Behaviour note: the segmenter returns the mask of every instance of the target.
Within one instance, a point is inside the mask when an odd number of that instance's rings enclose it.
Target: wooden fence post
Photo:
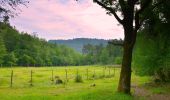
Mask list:
[[[95,79],[96,75],[95,69],[94,68],[93,79]]]
[[[68,82],[68,73],[66,68],[65,70],[66,82]]]
[[[30,78],[30,86],[33,86],[33,81],[32,77],[33,75],[33,71],[31,69],[31,71],[30,75],[31,73]]]
[[[87,74],[86,72],[87,76],[87,81],[88,79],[88,67],[86,70]]]
[[[109,77],[111,75],[110,68],[109,66]]]
[[[78,77],[79,72],[77,68],[77,72],[76,74]]]
[[[51,81],[54,82],[53,71],[52,69],[52,72]]]
[[[79,75],[79,70],[77,68],[76,77],[80,76]]]
[[[11,74],[10,86],[11,88],[13,85],[13,71],[12,69]]]
[[[115,75],[115,66],[114,68],[114,77]]]
[[[103,69],[103,77],[105,77],[105,66]]]

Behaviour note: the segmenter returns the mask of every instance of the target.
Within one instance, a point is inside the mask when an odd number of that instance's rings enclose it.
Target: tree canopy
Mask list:
[[[142,26],[143,22],[147,20],[147,18],[142,16],[142,14],[146,12],[147,9],[149,9],[153,10],[158,6],[167,0],[92,0],[107,11],[107,14],[112,15],[116,18],[118,22],[122,25],[124,30],[124,34],[123,51],[123,56],[121,72],[119,82],[118,91],[121,92],[125,93],[130,94],[131,80],[131,66],[133,50],[134,46],[136,42],[137,33],[140,27]],[[121,15],[120,17],[118,13],[118,11]]]
[[[134,69],[136,70],[135,72],[140,75],[147,75],[154,76],[154,79],[157,80],[165,82],[170,80],[170,56],[170,39],[169,41],[170,33],[169,35],[170,28],[169,30],[170,24],[170,15],[168,9],[170,9],[170,2],[167,0],[167,1],[158,6],[155,10],[148,9],[143,15],[143,17],[145,17],[149,19],[146,21],[145,22],[143,26],[145,26],[140,30],[139,35],[139,36],[137,39],[137,43],[136,45],[133,60],[134,58]],[[147,41],[147,45],[146,43]]]

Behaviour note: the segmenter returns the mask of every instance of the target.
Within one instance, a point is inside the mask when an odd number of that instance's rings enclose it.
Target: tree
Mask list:
[[[121,64],[121,61],[119,60],[122,60],[122,50],[123,40],[119,39],[121,40],[114,39],[114,40],[109,41],[107,47],[109,55],[111,59],[110,58],[110,63],[115,64]]]
[[[170,24],[170,14],[168,9],[170,9],[170,1],[168,0],[167,1],[158,6],[157,9],[154,10],[148,9],[146,13],[143,14],[144,17],[148,17],[147,21],[145,22],[144,27],[138,34],[137,41],[133,58],[133,66],[136,71],[137,74],[140,75],[148,75],[153,77],[155,82],[165,82],[170,81],[170,39],[169,41],[170,33],[169,35],[170,28],[169,30]],[[147,48],[148,49],[143,49],[143,48]],[[147,45],[146,43],[147,41]]]
[[[19,57],[21,58],[18,59],[18,63],[21,65],[28,66],[35,63],[34,59],[30,56],[25,54]]]
[[[1,47],[0,52],[0,64],[4,63],[3,62],[3,57],[4,57],[6,53],[6,49],[2,38],[0,35],[0,49]]]
[[[93,45],[89,44],[85,44],[87,45],[83,45],[82,53],[85,54],[93,54],[94,49]]]
[[[14,11],[16,10],[18,5],[22,4],[23,5],[27,5],[25,4],[29,2],[25,0],[0,0],[0,26],[2,23],[1,24],[2,20],[5,24],[8,24],[9,18],[10,17],[14,17],[14,16],[18,14]],[[2,47],[0,50],[0,51],[4,51]],[[1,33],[1,29],[0,31]]]
[[[17,59],[14,52],[12,52],[10,53],[5,55],[4,58],[4,65],[10,66],[15,65],[16,65]]]
[[[125,35],[123,46],[124,51],[123,52],[123,56],[122,65],[119,82],[118,91],[121,92],[125,93],[130,94],[131,78],[131,70],[132,54],[135,43],[136,42],[137,32],[142,24],[142,23],[144,20],[141,16],[141,15],[147,8],[152,6],[152,8],[154,8],[162,2],[166,0],[162,0],[162,1],[157,3],[152,0],[92,0],[106,10],[108,15],[113,15],[117,20],[123,27],[124,31],[124,37]],[[120,17],[119,16],[117,12],[121,12],[122,16],[122,18]]]
[[[0,0],[0,21],[3,21],[5,18],[5,20],[9,18],[10,17],[15,17],[13,16],[17,15],[16,10],[18,9],[18,5],[25,5],[25,7],[27,3],[30,3],[26,0]]]

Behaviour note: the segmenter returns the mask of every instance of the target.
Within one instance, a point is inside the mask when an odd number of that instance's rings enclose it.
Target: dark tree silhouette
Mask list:
[[[25,0],[0,0],[0,20],[4,20],[3,19],[8,17],[5,16],[13,17],[17,15],[16,10],[21,10],[17,7],[20,5],[25,5],[25,7],[28,2],[29,4],[29,1]]]

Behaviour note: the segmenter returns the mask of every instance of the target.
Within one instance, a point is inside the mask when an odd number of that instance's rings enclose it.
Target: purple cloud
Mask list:
[[[123,31],[121,27],[117,25],[118,23],[114,17],[112,16],[106,15],[106,14],[105,10],[100,7],[96,4],[93,3],[92,0],[84,0],[80,2],[77,2],[73,0],[61,0],[30,0],[30,2],[28,6],[28,8],[24,7],[22,7],[22,11],[20,15],[10,20],[11,24],[21,31],[24,31],[30,33],[37,32],[39,37],[47,39],[66,39],[82,37],[93,38],[113,39],[114,38],[123,38]]]

